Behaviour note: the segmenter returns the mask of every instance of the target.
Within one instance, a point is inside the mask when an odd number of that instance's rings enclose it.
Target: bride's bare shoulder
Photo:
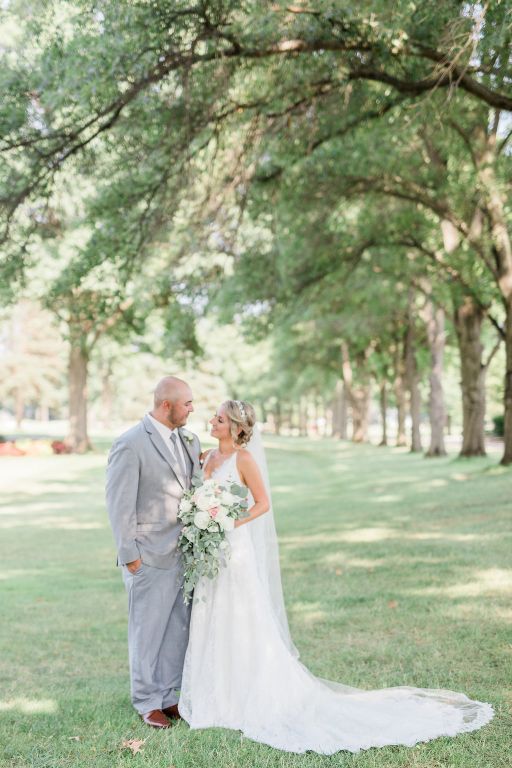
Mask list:
[[[242,467],[246,467],[251,466],[255,464],[255,460],[250,451],[244,448],[237,449],[237,464]]]

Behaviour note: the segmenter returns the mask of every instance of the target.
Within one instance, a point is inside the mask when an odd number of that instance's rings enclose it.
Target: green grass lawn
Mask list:
[[[135,766],[158,768],[277,766],[431,767],[494,768],[511,764],[511,702],[512,544],[511,529],[512,473],[497,466],[497,458],[466,461],[449,458],[427,460],[400,450],[277,437],[267,442],[280,540],[285,594],[293,636],[304,661],[315,674],[358,687],[373,688],[404,684],[459,690],[495,706],[496,718],[485,729],[453,739],[441,739],[409,749],[400,747],[326,757],[281,753],[224,730],[190,731],[184,722],[163,733],[148,729],[138,719],[129,702],[126,632],[126,599],[103,503],[104,454],[1,459],[0,561],[0,765],[57,768]],[[146,739],[142,749],[135,755],[121,745],[128,739]]]

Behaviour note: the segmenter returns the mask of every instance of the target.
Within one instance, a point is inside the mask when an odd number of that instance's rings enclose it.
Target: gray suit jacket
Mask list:
[[[106,498],[108,512],[118,553],[118,564],[122,565],[140,558],[147,564],[161,569],[171,569],[178,565],[177,541],[182,527],[177,517],[179,503],[186,489],[179,480],[179,470],[163,440],[146,415],[141,422],[122,435],[113,445],[109,455],[106,482]],[[182,445],[191,462],[192,472],[199,470],[200,442],[195,434],[191,442],[185,439],[180,431]]]

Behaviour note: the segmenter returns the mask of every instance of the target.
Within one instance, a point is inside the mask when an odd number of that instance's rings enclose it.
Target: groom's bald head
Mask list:
[[[183,380],[173,376],[166,376],[159,381],[156,386],[154,392],[154,407],[152,413],[154,417],[171,428],[182,427],[186,423],[189,414],[193,411],[192,398],[192,392],[189,385]]]
[[[154,403],[155,407],[159,406],[166,400],[173,403],[183,395],[191,392],[189,385],[183,380],[174,376],[165,376],[157,384],[154,391]]]

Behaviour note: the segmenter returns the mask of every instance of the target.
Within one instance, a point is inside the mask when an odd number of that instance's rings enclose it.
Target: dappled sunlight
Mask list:
[[[392,539],[417,541],[438,540],[465,542],[488,540],[502,538],[503,534],[498,533],[474,534],[450,533],[435,531],[411,532],[385,527],[369,527],[346,531],[311,534],[300,536],[280,536],[280,544],[289,549],[294,549],[317,544],[328,544],[343,543],[356,544],[375,543]]]
[[[283,485],[273,484],[271,490],[273,496],[280,494],[291,494],[297,492],[297,485]]]
[[[448,485],[448,481],[446,479],[440,478],[434,478],[428,482],[428,486],[437,488],[440,487],[444,487]]]
[[[29,495],[36,495],[43,492],[61,492],[68,493],[71,486],[84,492],[90,492],[90,487],[85,479],[91,472],[95,473],[106,465],[106,457],[93,453],[88,455],[36,457],[12,457],[7,467],[4,463],[6,459],[2,458],[2,474],[1,481],[2,491],[19,492]]]
[[[512,570],[508,569],[490,568],[492,569],[480,570],[476,571],[473,578],[468,580],[463,583],[442,587],[429,587],[417,590],[409,590],[407,594],[422,596],[444,596],[452,598],[465,597],[476,597],[486,595],[512,595]]]
[[[370,542],[383,541],[396,536],[398,532],[390,528],[383,527],[367,528],[360,528],[337,535],[338,540],[350,543],[365,543]]]
[[[344,463],[334,463],[332,466],[332,470],[330,471],[337,472],[345,472],[352,471],[352,467]]]
[[[471,476],[465,473],[454,473],[450,475],[451,479],[452,479],[458,482],[463,482],[469,480]]]
[[[19,578],[29,576],[39,576],[44,572],[39,569],[2,569],[0,572],[0,581],[12,579],[18,580]]]
[[[61,509],[69,509],[69,500],[59,502],[55,501],[49,502],[45,502],[27,503],[22,506],[13,507],[11,506],[0,507],[0,516],[15,516],[37,514],[40,512],[51,511],[55,511]]]
[[[381,477],[374,477],[373,479],[378,482],[379,485],[383,486],[389,486],[391,485],[397,488],[403,485],[409,485],[421,482],[426,478],[412,474],[402,475],[393,475],[389,473],[382,473]],[[368,483],[364,483],[361,487],[368,489]],[[351,488],[356,486],[351,484]]]
[[[11,529],[19,527],[27,527],[46,528],[66,530],[96,530],[106,528],[108,524],[97,521],[79,521],[69,516],[42,516],[30,519],[24,518],[17,520],[11,518],[0,521],[0,529]]]
[[[347,555],[342,551],[324,555],[321,562],[331,567],[348,568],[358,568],[370,570],[379,567],[395,565],[403,566],[406,565],[439,565],[447,562],[448,558],[441,558],[414,556],[407,556],[400,554],[396,554],[385,557],[375,558],[364,558],[352,557]]]
[[[365,542],[385,540],[389,538],[393,538],[396,532],[391,529],[385,528],[370,528],[366,529],[357,529],[352,531],[340,532],[327,532],[323,534],[309,534],[306,536],[281,536],[280,543],[286,547],[291,549],[318,544],[324,544],[360,542]]]
[[[450,620],[457,619],[474,622],[491,621],[506,624],[512,624],[512,608],[501,607],[485,599],[477,602],[473,599],[469,602],[457,603],[455,604],[451,603],[439,611]],[[512,651],[512,646],[509,647]]]
[[[31,700],[31,699],[16,698],[6,701],[0,701],[0,713],[12,711],[27,714],[51,714],[57,712],[58,707],[56,701],[52,699]]]
[[[492,476],[498,476],[510,473],[510,467],[501,465],[492,465],[484,469],[484,474]]]
[[[327,617],[326,611],[322,609],[320,603],[311,603],[297,602],[289,606],[292,620],[297,620],[306,625],[312,625],[325,620]]]
[[[505,623],[508,623],[512,625],[512,608],[502,608],[494,606],[492,612],[495,618],[499,619]],[[510,647],[512,651],[512,644]]]
[[[323,558],[323,562],[328,565],[334,567],[358,568],[367,569],[371,569],[386,564],[387,560],[386,558],[377,558],[373,559],[367,558],[360,558],[347,556],[341,552],[326,554]]]
[[[404,536],[404,538],[421,541],[426,540],[440,540],[464,542],[474,541],[482,539],[489,539],[495,538],[497,534],[462,534],[433,531],[421,532],[408,534]]]
[[[349,446],[341,452],[320,449],[295,456],[293,441],[283,440],[285,450],[274,451],[274,491],[286,607],[293,640],[321,676],[370,687],[412,683],[455,686],[451,678],[463,679],[460,690],[478,692],[496,687],[501,676],[512,618],[510,581],[502,599],[491,596],[496,588],[490,568],[507,567],[506,534],[507,497],[505,484],[491,492],[480,479],[470,485],[450,480],[449,473],[466,470],[465,466],[430,472],[428,462],[403,455],[404,466],[371,448],[366,454]],[[126,633],[126,596],[115,561],[115,550],[103,499],[103,470],[66,473],[66,459],[48,462],[46,477],[28,472],[2,500],[0,524],[6,558],[0,571],[0,589],[4,624],[14,628],[13,641],[5,646],[2,665],[5,678],[0,719],[9,735],[17,728],[29,760],[53,765],[137,762],[159,763],[149,741],[136,757],[116,747],[112,739],[139,738],[129,703]],[[358,757],[336,756],[337,761],[376,762],[372,751]],[[452,599],[460,585],[481,594]],[[49,739],[37,752],[27,735]],[[170,752],[161,757],[166,766],[178,762]],[[400,749],[388,759],[400,761],[405,752]],[[8,746],[15,760],[22,748]],[[233,765],[251,761],[238,758],[233,752]],[[185,744],[180,730],[171,738]],[[72,734],[78,734],[84,745],[74,744]],[[307,755],[291,762],[312,762]],[[447,587],[446,591],[429,591],[428,587]],[[98,752],[90,752],[94,737]],[[434,758],[428,749],[422,758]]]
[[[37,497],[50,494],[69,494],[70,490],[70,485],[72,485],[71,489],[73,493],[79,493],[90,494],[91,490],[90,486],[83,484],[79,484],[69,479],[58,482],[49,482],[42,479],[41,480],[32,482],[30,486],[24,486],[21,493],[25,497]],[[20,488],[16,491],[20,493]]]

